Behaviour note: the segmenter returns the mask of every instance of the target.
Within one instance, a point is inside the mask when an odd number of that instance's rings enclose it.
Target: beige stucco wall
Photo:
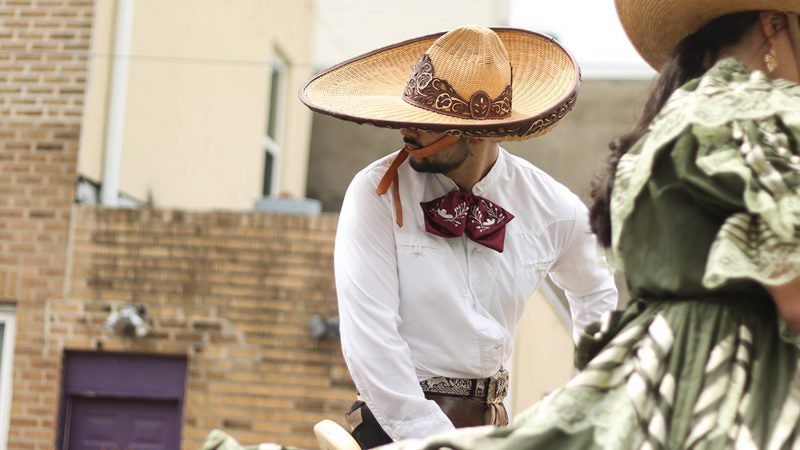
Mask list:
[[[152,198],[156,206],[167,207],[230,209],[250,209],[262,193],[264,154],[262,146],[269,98],[268,88],[273,54],[278,53],[289,63],[289,78],[286,88],[286,115],[283,121],[283,143],[278,191],[302,197],[305,193],[310,114],[296,99],[295,93],[312,72],[312,50],[313,4],[311,0],[170,0],[137,0],[135,4],[130,66],[120,178],[120,191],[142,200]],[[106,123],[114,14],[113,1],[97,2],[97,16],[79,169],[82,174],[95,181],[102,180],[103,146]]]
[[[528,303],[515,338],[510,394],[512,415],[517,415],[539,400],[545,395],[564,384],[573,374],[573,358],[574,346],[570,332],[553,306],[545,297],[542,291],[536,291]]]

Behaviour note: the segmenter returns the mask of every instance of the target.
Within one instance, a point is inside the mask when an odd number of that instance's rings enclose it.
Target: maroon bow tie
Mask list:
[[[465,234],[474,241],[499,252],[504,250],[505,225],[514,218],[512,214],[485,198],[462,191],[453,191],[432,201],[420,203],[424,214],[426,231],[441,237],[457,237]]]

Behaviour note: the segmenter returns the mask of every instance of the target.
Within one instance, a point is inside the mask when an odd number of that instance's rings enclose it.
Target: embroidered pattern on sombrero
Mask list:
[[[461,118],[483,120],[508,118],[511,114],[512,88],[509,84],[496,99],[492,100],[487,93],[480,91],[475,92],[469,100],[464,100],[446,80],[434,77],[434,68],[430,55],[424,54],[416,64],[405,90],[403,97],[406,102],[424,109],[450,116]]]

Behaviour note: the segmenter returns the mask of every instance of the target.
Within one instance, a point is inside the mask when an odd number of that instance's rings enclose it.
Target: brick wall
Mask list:
[[[340,353],[338,339],[314,340],[306,327],[311,315],[335,316],[336,302],[332,264],[333,238],[337,215],[324,215],[315,217],[225,213],[188,213],[177,211],[123,210],[77,207],[71,285],[67,301],[53,301],[47,306],[48,337],[53,346],[74,350],[97,350],[186,355],[189,363],[183,431],[183,449],[197,449],[211,428],[223,428],[243,443],[274,441],[316,449],[311,427],[319,420],[329,417],[342,423],[343,413],[356,395]],[[152,334],[143,340],[109,336],[102,325],[109,312],[131,302],[147,306],[147,315],[153,326]]]
[[[354,391],[335,339],[313,340],[306,326],[312,314],[336,315],[331,259],[335,215],[310,218],[252,214],[109,210],[73,205],[73,199],[94,6],[93,0],[0,0],[0,301],[16,303],[17,324],[9,449],[54,449],[57,435],[62,361],[65,350],[106,351],[187,356],[188,367],[182,441],[184,449],[197,449],[212,428],[223,428],[243,443],[273,441],[315,448],[311,425],[324,417],[339,420],[353,399]],[[112,336],[102,326],[109,313],[130,302],[145,306],[153,327],[151,335],[141,340]]]
[[[92,22],[93,0],[2,0],[0,4],[0,298],[17,303],[17,330],[9,449],[53,449],[61,352],[47,345],[44,332],[45,303],[63,296],[71,206],[75,180],[83,96],[86,82],[87,62]]]

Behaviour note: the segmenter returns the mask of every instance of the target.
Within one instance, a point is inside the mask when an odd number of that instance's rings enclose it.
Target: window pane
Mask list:
[[[4,322],[0,322],[0,374],[2,373],[3,365],[2,363],[4,358],[3,351],[3,345],[5,333],[5,324]]]
[[[273,169],[273,162],[274,158],[271,152],[265,151],[264,173],[263,192],[262,191],[263,196],[269,196],[271,192],[271,188]]]
[[[270,96],[267,123],[267,136],[273,139],[277,140],[276,135],[277,121],[279,112],[279,105],[281,98],[280,88],[282,81],[282,72],[280,67],[276,65],[272,69],[270,85]]]
[[[12,375],[11,370],[13,366],[13,349],[9,348],[13,345],[14,339],[14,316],[5,311],[0,305],[0,448],[5,449],[8,437],[10,420],[10,403],[12,391]]]

